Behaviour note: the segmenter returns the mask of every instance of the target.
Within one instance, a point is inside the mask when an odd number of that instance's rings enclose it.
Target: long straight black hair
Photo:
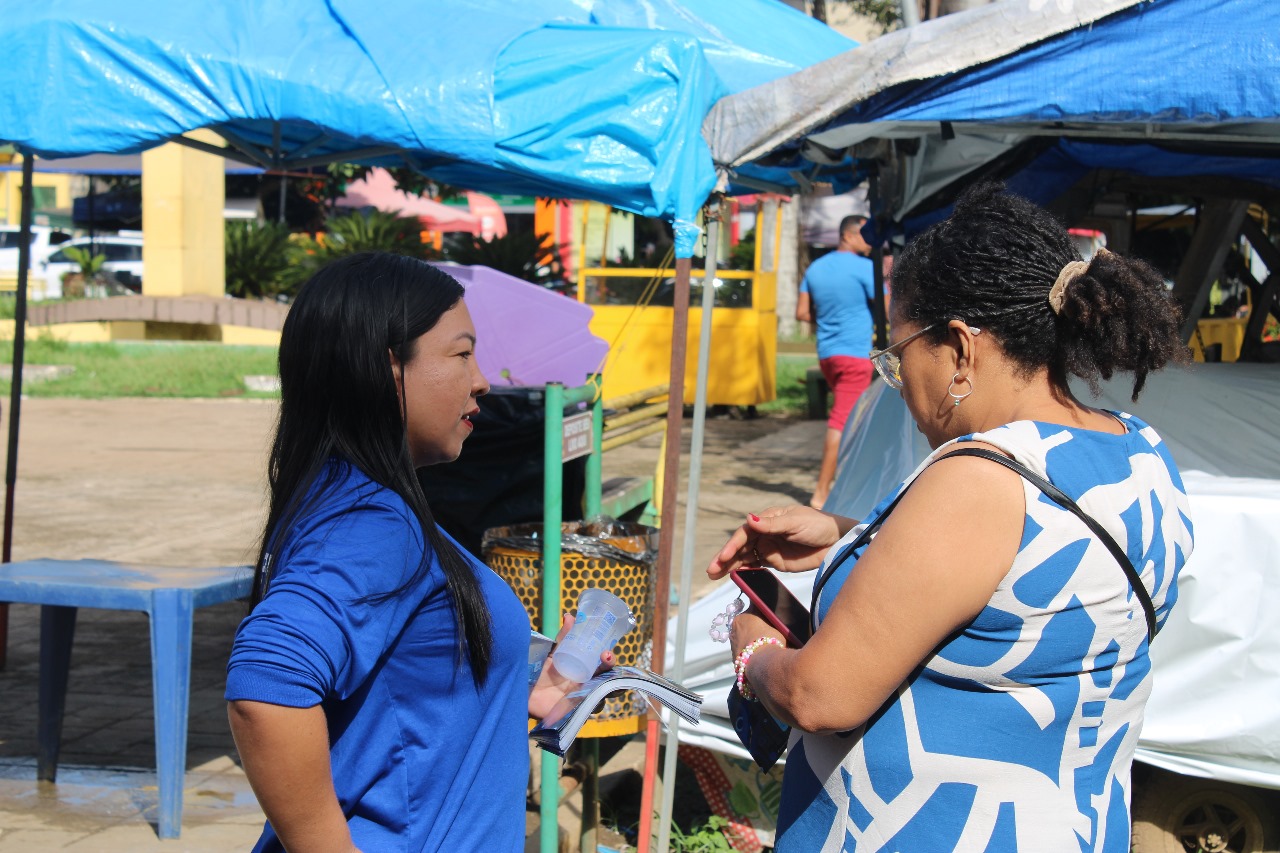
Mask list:
[[[340,474],[329,463],[333,458],[354,466],[375,483],[398,494],[415,514],[427,545],[439,558],[459,627],[458,654],[467,656],[478,684],[487,676],[492,646],[490,614],[474,571],[438,528],[418,480],[407,441],[401,394],[391,367],[390,354],[404,365],[412,359],[417,338],[434,327],[444,314],[459,303],[464,290],[453,277],[419,260],[385,253],[359,253],[329,263],[304,284],[289,311],[282,332],[278,358],[281,387],[281,405],[268,466],[270,508],[263,532],[251,599],[255,606],[267,592],[274,552],[296,520],[303,515],[332,487]],[[374,595],[375,600],[391,598],[420,583],[431,567],[425,553],[420,566],[405,586]]]

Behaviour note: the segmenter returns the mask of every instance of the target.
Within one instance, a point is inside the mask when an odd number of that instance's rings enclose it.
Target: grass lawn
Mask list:
[[[272,347],[231,346],[214,343],[160,342],[72,344],[41,337],[26,341],[25,363],[29,365],[68,365],[75,368],[71,374],[56,379],[23,382],[23,394],[32,397],[68,397],[91,398],[138,397],[273,397],[278,395],[246,391],[243,379],[246,375],[273,375],[276,371],[276,349]],[[12,364],[12,342],[0,342],[0,363]],[[7,397],[10,391],[10,381],[0,379],[0,393]]]
[[[90,344],[72,344],[39,337],[26,341],[25,362],[29,365],[70,365],[76,370],[62,378],[24,382],[23,392],[26,396],[97,398],[130,397],[273,397],[277,394],[246,391],[242,377],[249,375],[273,375],[276,371],[276,348],[190,342],[125,342]],[[818,363],[812,354],[780,353],[777,358],[777,399],[759,406],[760,412],[803,417],[808,403],[804,381],[806,370]],[[12,363],[12,342],[0,342],[0,364]],[[0,394],[7,398],[11,383],[0,379]]]
[[[811,353],[801,354],[779,353],[777,357],[777,398],[758,407],[761,412],[803,417],[807,409],[807,395],[805,385],[805,373],[809,368],[818,366],[816,356]]]

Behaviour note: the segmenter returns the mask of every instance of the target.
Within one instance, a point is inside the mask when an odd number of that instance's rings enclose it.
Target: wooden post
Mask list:
[[[1261,337],[1267,316],[1280,288],[1280,253],[1260,227],[1250,216],[1243,219],[1242,233],[1267,266],[1269,274],[1255,292],[1250,316],[1246,326],[1241,351],[1241,360],[1251,361],[1260,359]]]
[[[875,242],[872,248],[871,260],[873,267],[873,316],[874,346],[879,349],[885,349],[888,345],[887,316],[885,301],[884,258],[884,236],[881,232],[885,218],[881,215],[882,204],[880,193],[879,166],[873,166],[869,176],[868,196],[872,225],[875,232]]]
[[[1248,201],[1232,200],[1215,200],[1205,204],[1201,212],[1200,220],[1187,253],[1177,273],[1173,294],[1185,311],[1181,337],[1184,344],[1189,343],[1207,303],[1212,283],[1220,276],[1224,261],[1232,240],[1239,234],[1248,206]]]
[[[691,270],[692,258],[677,258],[676,273],[666,438],[663,475],[659,549],[656,568],[656,587],[651,666],[654,672],[661,674],[665,666],[666,633],[671,591],[671,570],[676,520],[684,397],[684,387]],[[654,791],[658,766],[659,718],[650,710],[646,728],[646,750],[637,844],[639,853],[648,853],[652,843]]]

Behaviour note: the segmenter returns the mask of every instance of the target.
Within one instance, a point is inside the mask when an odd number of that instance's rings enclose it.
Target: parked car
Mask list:
[[[32,226],[31,235],[31,271],[36,274],[40,269],[39,265],[62,244],[70,240],[71,235],[64,231],[44,226]],[[0,279],[7,281],[16,280],[18,270],[20,238],[20,227],[16,225],[0,225]],[[7,289],[11,289],[14,284],[9,284]]]
[[[144,242],[141,236],[111,235],[91,238],[84,237],[68,240],[61,245],[36,267],[45,282],[45,298],[60,298],[62,294],[62,279],[65,274],[79,272],[80,268],[68,255],[66,250],[72,247],[81,248],[104,256],[103,272],[134,293],[141,292],[143,269],[142,251]]]

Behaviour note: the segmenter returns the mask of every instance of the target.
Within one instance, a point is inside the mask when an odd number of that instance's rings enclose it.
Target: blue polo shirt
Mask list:
[[[824,255],[809,266],[800,285],[800,292],[809,294],[817,326],[817,353],[820,360],[839,355],[866,358],[872,347],[873,322],[869,305],[874,296],[873,266],[869,259],[853,253],[837,250]]]
[[[265,598],[239,626],[229,664],[226,697],[300,708],[322,705],[328,721],[334,784],[356,846],[364,851],[523,851],[528,760],[527,729],[529,618],[517,597],[495,573],[459,548],[472,564],[491,612],[494,643],[488,679],[479,686],[456,646],[458,628],[437,555],[427,552],[430,570],[418,585],[386,601],[367,601],[366,596],[395,590],[412,577],[427,550],[416,517],[396,494],[373,483],[350,464],[335,462],[330,465],[336,478],[278,546],[277,566]],[[283,851],[268,823],[255,851]]]

